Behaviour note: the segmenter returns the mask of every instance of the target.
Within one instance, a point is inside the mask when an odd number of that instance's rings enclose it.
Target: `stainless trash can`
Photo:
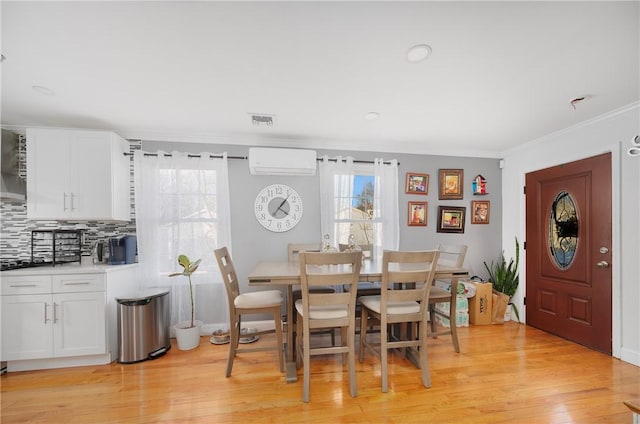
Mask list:
[[[155,358],[165,353],[170,349],[169,316],[169,290],[149,290],[147,291],[134,293],[130,295],[116,298],[118,309],[117,313],[118,319],[118,363],[133,363]]]

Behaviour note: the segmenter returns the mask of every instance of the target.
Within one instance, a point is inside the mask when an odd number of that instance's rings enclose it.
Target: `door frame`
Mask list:
[[[619,253],[621,248],[620,193],[621,182],[620,178],[621,168],[620,162],[621,148],[620,141],[614,144],[597,150],[588,150],[580,151],[573,146],[569,146],[570,150],[566,154],[557,155],[563,158],[559,160],[542,157],[539,162],[531,161],[526,163],[527,169],[520,165],[518,169],[518,191],[520,195],[518,203],[519,219],[517,225],[517,237],[522,242],[526,241],[526,200],[523,190],[527,173],[587,158],[604,153],[611,153],[612,213],[612,328],[612,356],[619,359],[621,355],[622,324],[621,289],[621,257]],[[514,234],[506,232],[505,218],[507,218],[509,205],[504,201],[504,197],[508,190],[516,190],[512,183],[511,187],[506,183],[503,172],[503,223],[502,244],[506,257],[516,257],[513,242]],[[523,303],[523,299],[526,292],[526,272],[527,254],[521,245],[521,260],[519,268],[520,284],[514,298],[521,313],[521,320],[526,321],[526,307]],[[509,166],[508,161],[504,161],[504,167]]]

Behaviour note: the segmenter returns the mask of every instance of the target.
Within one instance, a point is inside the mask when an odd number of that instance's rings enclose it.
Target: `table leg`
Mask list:
[[[297,381],[297,369],[294,354],[293,337],[293,333],[295,329],[294,324],[293,285],[287,285],[287,297],[286,301],[287,307],[287,336],[286,359],[286,382],[288,383]]]

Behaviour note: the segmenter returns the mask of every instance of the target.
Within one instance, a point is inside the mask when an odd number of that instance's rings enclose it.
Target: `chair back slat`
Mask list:
[[[455,268],[460,268],[463,266],[467,251],[468,247],[467,245],[448,245],[438,244],[437,249],[440,253],[438,265]]]
[[[388,302],[401,301],[416,301],[421,303],[421,307],[425,308],[428,304],[430,288],[438,262],[439,252],[435,251],[400,252],[396,251],[383,251],[381,302],[381,309],[386,310]],[[395,287],[397,284],[410,285],[399,288]]]
[[[304,252],[308,251],[313,252],[320,252],[321,247],[320,243],[289,243],[288,246],[288,261],[293,262],[298,261],[300,252]]]
[[[326,293],[314,293],[309,290],[314,286],[338,285],[357,285],[362,261],[362,252],[325,253],[307,252],[300,252],[299,257],[303,306],[306,312],[308,307],[313,306],[343,305],[355,313],[356,289],[348,292]]]
[[[226,246],[214,251],[219,268],[222,275],[226,290],[227,296],[229,301],[229,305],[234,305],[234,299],[240,294],[239,285],[233,262]]]

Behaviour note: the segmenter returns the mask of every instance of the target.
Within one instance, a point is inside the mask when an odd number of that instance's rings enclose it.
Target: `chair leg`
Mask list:
[[[307,403],[309,402],[310,382],[310,332],[308,328],[303,328],[303,356],[304,354],[303,363],[303,402]]]
[[[296,336],[295,341],[296,345],[294,347],[295,356],[296,360],[296,368],[299,369],[302,365],[302,336],[303,332],[302,325],[302,317],[298,315],[297,319],[296,328]]]
[[[427,350],[427,334],[428,334],[426,325],[420,325],[419,334],[420,341],[419,356],[419,361],[421,370],[423,385],[427,388],[431,387],[430,373],[428,361]]]
[[[457,313],[456,309],[457,299],[457,295],[452,295],[452,298],[450,302],[449,315],[450,326],[452,341],[454,348],[454,352],[459,353],[460,351],[459,344],[457,334],[457,319],[456,321]]]
[[[380,326],[380,351],[381,373],[381,386],[383,394],[388,392],[388,369],[387,365],[388,355],[388,326],[386,322],[381,321]]]
[[[367,331],[367,324],[368,316],[366,308],[361,308],[360,331],[360,335],[359,358],[359,362],[362,363],[364,362],[364,355],[366,339]]]
[[[340,346],[349,346],[348,342],[348,328],[346,327],[341,327],[340,330]],[[344,365],[345,361],[348,365],[349,357],[348,351],[347,353],[342,353],[342,361]],[[336,330],[332,330],[332,334],[334,331]],[[335,344],[331,345],[335,347]]]
[[[434,335],[432,336],[434,339],[438,337],[435,335],[436,331],[436,326],[434,308],[434,304],[430,303],[429,306],[430,325],[431,331]]]
[[[347,337],[348,351],[348,363],[349,377],[350,393],[352,397],[357,397],[357,385],[355,367],[355,328],[351,327],[350,326]]]
[[[230,335],[229,352],[226,373],[227,378],[231,376],[232,369],[236,351],[238,347],[240,328],[240,322],[237,316],[234,324],[230,326]]]

